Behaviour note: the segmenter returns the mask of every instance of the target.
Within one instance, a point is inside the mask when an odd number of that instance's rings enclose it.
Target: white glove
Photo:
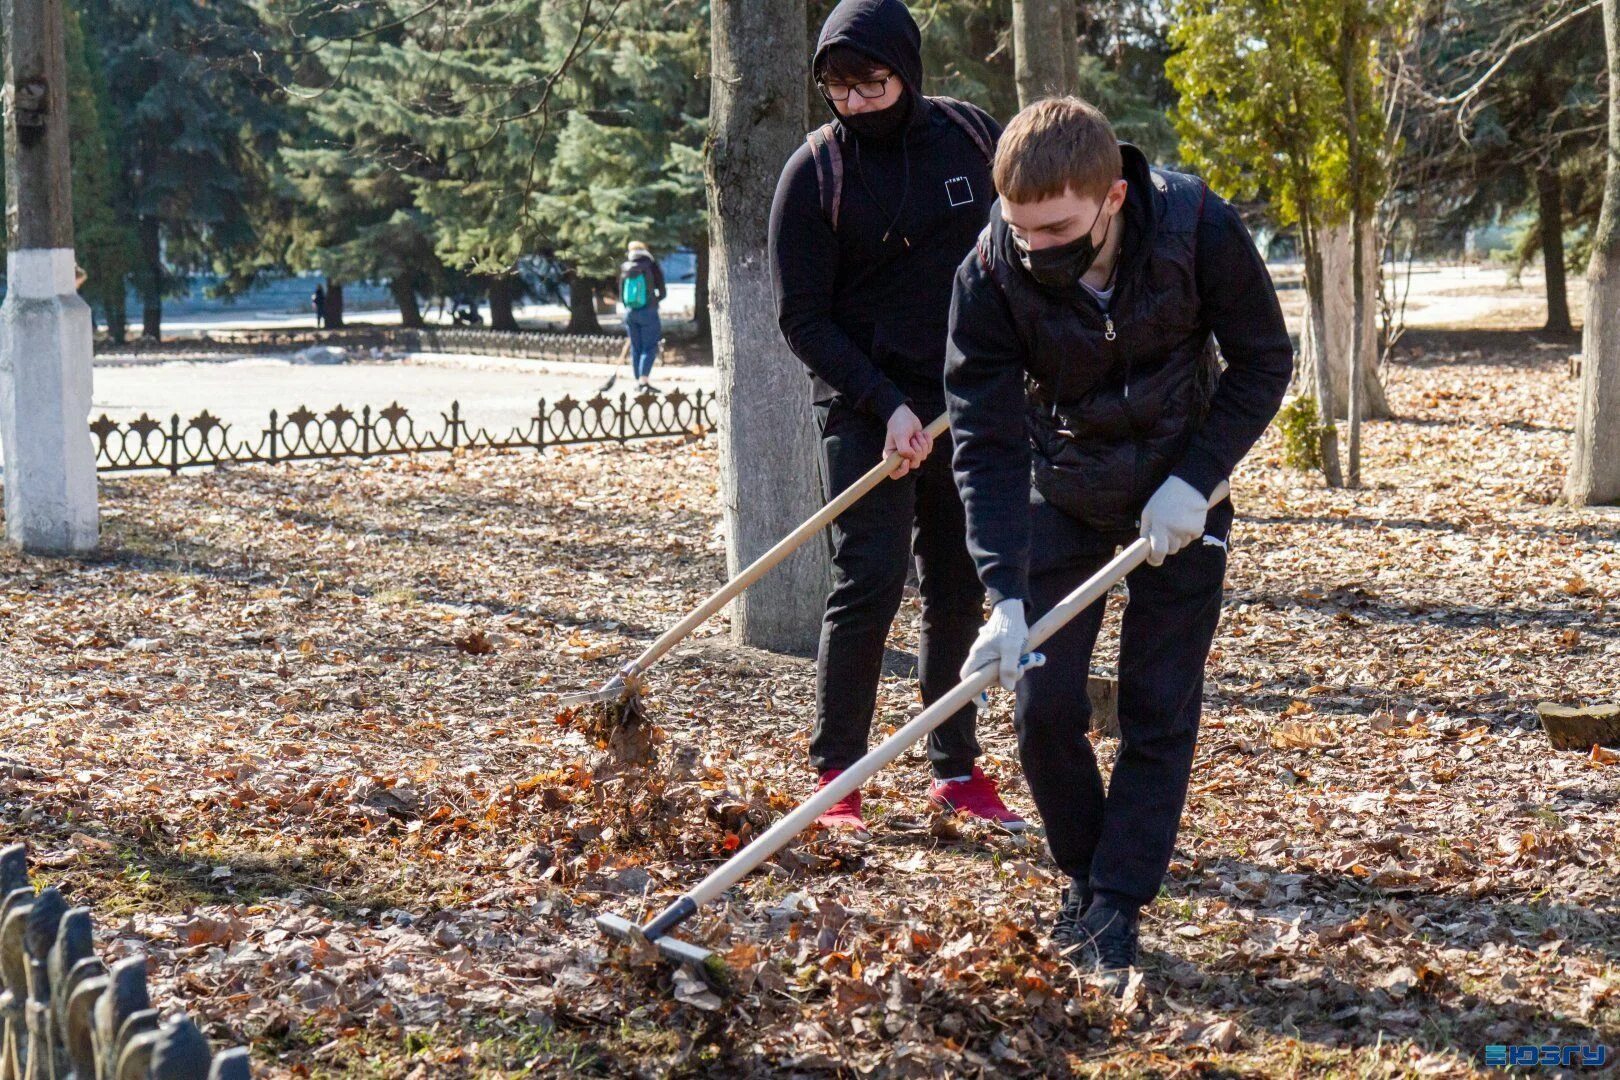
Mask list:
[[[1140,535],[1149,540],[1150,546],[1147,562],[1153,566],[1161,566],[1166,557],[1176,553],[1200,537],[1204,531],[1208,507],[1206,497],[1188,483],[1172,475],[1158,489],[1144,507],[1140,521]]]
[[[960,672],[963,680],[990,663],[998,664],[998,679],[1003,689],[1012,690],[1024,669],[1044,664],[1044,657],[1036,653],[1025,658],[1028,641],[1028,629],[1021,601],[1008,599],[996,604],[974,643],[969,655]]]

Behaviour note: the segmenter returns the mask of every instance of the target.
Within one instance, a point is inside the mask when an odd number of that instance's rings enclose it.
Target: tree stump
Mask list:
[[[1537,705],[1538,715],[1554,749],[1587,752],[1595,745],[1620,748],[1620,705],[1608,704],[1582,708],[1543,701]]]

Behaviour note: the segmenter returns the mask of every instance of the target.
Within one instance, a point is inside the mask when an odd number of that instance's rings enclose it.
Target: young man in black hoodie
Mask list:
[[[1118,989],[1136,958],[1138,910],[1157,895],[1178,833],[1201,711],[1203,669],[1220,612],[1232,505],[1219,489],[1276,412],[1292,372],[1292,349],[1268,272],[1236,211],[1196,177],[1151,168],[1136,147],[1118,143],[1106,116],[1077,98],[1035,102],[1008,124],[993,168],[1000,201],[984,234],[957,273],[945,380],[955,443],[955,473],[966,507],[969,545],[995,607],[962,672],[997,663],[1004,687],[1017,689],[1016,723],[1022,761],[1056,860],[1067,876],[1053,938],[1082,968],[1107,972]],[[1140,534],[1151,542],[1148,563],[1130,574],[1118,654],[1120,746],[1106,793],[1088,738],[1087,672],[1104,610],[1096,603],[1043,644],[1044,666],[1020,669],[1032,622]]]
[[[951,688],[983,614],[983,592],[966,549],[962,508],[951,476],[948,445],[937,451],[923,426],[944,410],[942,376],[952,277],[986,220],[992,196],[989,162],[999,127],[975,106],[923,96],[919,30],[901,0],[842,0],[822,28],[813,69],[833,119],[791,157],[778,184],[770,220],[770,248],[780,326],[790,346],[814,377],[825,490],[830,499],[892,451],[905,457],[897,473],[844,514],[833,527],[835,582],[826,607],[817,663],[817,720],[809,748],[823,785],[865,753],[889,629],[901,602],[909,558],[915,557],[922,600],[919,657],[922,697],[930,703]],[[937,782],[930,795],[936,804],[1020,829],[1025,823],[1003,805],[991,780],[978,768],[974,710],[968,707],[930,737],[928,752]],[[858,791],[822,818],[823,824],[865,833]]]

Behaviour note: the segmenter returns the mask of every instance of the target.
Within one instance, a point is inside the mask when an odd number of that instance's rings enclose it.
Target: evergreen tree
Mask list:
[[[159,336],[163,297],[171,286],[166,266],[212,270],[226,276],[226,290],[245,286],[265,265],[255,226],[255,208],[268,196],[270,181],[266,160],[285,113],[273,51],[253,8],[244,0],[83,0],[86,33],[98,48],[112,104],[120,187],[128,194],[128,213],[134,217],[138,245],[134,279],[143,304],[143,333]]]
[[[327,277],[328,292],[341,292],[345,281],[386,280],[406,326],[422,325],[419,298],[445,293],[447,274],[435,251],[435,224],[430,216],[417,209],[411,174],[374,150],[385,139],[350,102],[323,95],[301,110],[302,130],[280,150],[280,200],[285,208],[273,241],[284,264],[292,268],[317,270]],[[329,326],[343,325],[341,309],[329,307]]]
[[[1581,47],[1600,22],[1597,10],[1557,25],[1557,16],[1568,4],[1552,3],[1539,13],[1513,0],[1454,0],[1437,6],[1423,25],[1419,49],[1426,67],[1413,77],[1424,84],[1406,117],[1407,167],[1401,171],[1399,196],[1406,214],[1426,226],[1427,238],[1456,242],[1472,227],[1529,212],[1534,224],[1521,235],[1513,260],[1520,268],[1539,252],[1545,269],[1549,331],[1572,331],[1565,285],[1566,260],[1584,258],[1584,247],[1565,253],[1565,233],[1586,238],[1597,221],[1603,171],[1603,99],[1598,86],[1604,63],[1603,51]]]
[[[314,42],[307,51],[324,58],[299,70],[311,98],[304,110],[316,138],[283,150],[288,189],[298,208],[286,217],[296,237],[287,249],[333,273],[390,278],[403,308],[413,305],[407,293],[458,274],[488,288],[495,327],[515,328],[511,307],[524,290],[519,260],[541,255],[561,266],[574,287],[575,330],[593,326],[592,287],[612,277],[628,239],[639,238],[663,250],[704,241],[701,153],[707,87],[697,76],[706,54],[706,1],[512,0],[446,3],[432,18],[412,17],[421,5],[385,1],[364,10],[291,4],[278,24],[287,38]],[[320,40],[342,40],[341,63],[325,59]]]
[[[621,10],[618,21],[596,49],[581,57],[570,72],[565,99],[573,105],[556,141],[544,191],[536,197],[535,210],[551,253],[571,269],[574,289],[612,282],[630,240],[641,240],[662,254],[683,246],[707,246],[702,147],[706,129],[708,87],[698,76],[706,58],[708,2],[671,3],[637,0]],[[594,317],[587,305],[575,305],[579,318]]]

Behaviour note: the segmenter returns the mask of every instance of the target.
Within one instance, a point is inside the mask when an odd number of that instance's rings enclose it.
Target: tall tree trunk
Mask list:
[[[1325,480],[1331,488],[1343,486],[1335,416],[1323,395],[1324,390],[1331,392],[1329,353],[1320,343],[1307,362],[1307,374],[1311,375],[1310,385],[1303,388],[1303,392],[1312,394],[1316,400],[1320,430],[1319,446]],[[1305,285],[1307,296],[1307,320],[1319,343],[1328,342],[1323,261],[1320,246],[1320,231],[1309,222],[1310,207],[1301,207],[1301,241],[1305,264]]]
[[[1341,80],[1346,124],[1351,210],[1350,226],[1352,245],[1352,329],[1347,390],[1348,443],[1346,485],[1354,490],[1361,486],[1361,394],[1368,348],[1368,311],[1365,265],[1366,246],[1364,173],[1360,142],[1360,121],[1357,91],[1361,73],[1357,68],[1365,59],[1360,0],[1347,0],[1345,25],[1341,29]]]
[[[518,280],[511,274],[490,279],[488,290],[492,329],[503,331],[514,332],[519,329],[515,318],[514,307],[518,290]]]
[[[1608,137],[1604,193],[1588,271],[1588,296],[1584,328],[1582,376],[1572,457],[1566,488],[1569,502],[1584,505],[1620,503],[1620,0],[1604,0],[1602,8],[1607,51]]]
[[[114,344],[121,345],[126,341],[128,326],[127,300],[125,294],[125,282],[120,278],[115,288],[109,288],[105,294],[104,312],[107,323],[107,332],[109,341]]]
[[[327,282],[327,297],[325,325],[327,329],[340,329],[344,327],[344,286],[342,282],[331,281]]]
[[[1060,22],[1060,42],[1062,46],[1062,65],[1068,81],[1067,93],[1077,93],[1079,88],[1079,45],[1078,41],[1080,0],[1061,0],[1059,12]]]
[[[601,334],[603,331],[595,309],[595,286],[591,280],[576,273],[569,277],[569,314],[568,332],[583,334]]]
[[[712,255],[711,291],[718,397],[722,508],[730,573],[737,573],[813,513],[820,504],[818,436],[812,417],[809,380],[779,335],[767,256],[769,211],[780,168],[803,139],[806,128],[806,0],[715,0],[712,7],[710,144],[706,165]],[[831,574],[826,544],[811,542],[737,599],[733,613],[733,636],[740,642],[771,649],[809,653],[816,645]]]
[[[408,328],[421,328],[424,323],[418,299],[414,288],[405,278],[395,278],[390,280],[389,289],[401,314],[401,326]]]
[[[1544,329],[1549,333],[1569,334],[1572,329],[1567,293],[1565,254],[1563,240],[1562,187],[1555,149],[1552,158],[1538,167],[1536,175],[1539,218],[1548,314]]]
[[[1354,246],[1348,222],[1329,226],[1317,226],[1314,235],[1322,269],[1324,317],[1319,335],[1317,325],[1307,320],[1301,335],[1300,387],[1325,403],[1330,415],[1342,419],[1346,416],[1354,316]],[[1392,415],[1379,375],[1377,313],[1369,303],[1362,313],[1361,418],[1386,419]],[[1371,221],[1363,222],[1363,287],[1367,296],[1376,295],[1380,260],[1377,239],[1373,234]],[[1324,343],[1325,367],[1316,365],[1318,342]],[[1316,385],[1319,369],[1325,378],[1325,391]]]
[[[143,304],[143,337],[157,340],[161,337],[162,305],[165,274],[162,262],[160,221],[155,217],[142,217],[138,224],[138,247],[139,269],[137,275],[137,288]]]
[[[1077,46],[1072,40],[1077,26],[1073,0],[1014,0],[1012,30],[1016,85],[1020,108],[1043,98],[1073,93],[1077,81]]]
[[[710,245],[706,237],[694,244],[696,258],[694,300],[694,320],[698,344],[709,346],[712,342],[712,331],[709,307],[710,299],[709,277],[710,273]]]

